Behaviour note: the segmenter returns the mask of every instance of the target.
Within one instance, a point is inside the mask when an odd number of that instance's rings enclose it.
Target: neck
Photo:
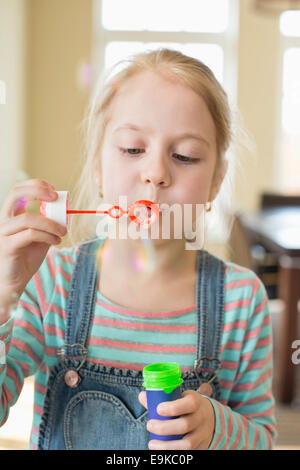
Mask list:
[[[197,250],[185,250],[185,239],[166,240],[162,239],[158,240],[135,240],[129,239],[123,240],[107,239],[105,245],[101,259],[102,268],[109,267],[116,270],[120,276],[129,275],[139,277],[142,275],[144,281],[156,281],[180,275],[195,273],[196,269]]]

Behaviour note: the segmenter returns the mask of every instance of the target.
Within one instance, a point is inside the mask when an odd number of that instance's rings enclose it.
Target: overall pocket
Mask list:
[[[146,428],[146,423],[148,419],[148,414],[147,409],[137,418],[133,415],[124,402],[115,395],[109,392],[88,390],[89,391],[82,391],[74,395],[68,403],[64,413],[64,436],[66,449],[73,450],[148,450],[148,443],[150,439],[150,435]]]

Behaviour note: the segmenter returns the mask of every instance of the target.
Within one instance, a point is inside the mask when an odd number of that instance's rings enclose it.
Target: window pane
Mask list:
[[[283,86],[282,109],[282,125],[285,132],[294,135],[300,135],[300,66],[299,68],[300,60],[300,48],[290,48],[285,51],[283,61]]]
[[[213,44],[198,44],[162,43],[124,42],[125,41],[119,42],[116,41],[108,43],[105,50],[105,63],[104,65],[106,69],[111,67],[118,62],[127,58],[131,55],[148,50],[153,50],[162,47],[166,47],[170,49],[174,49],[204,62],[213,72],[221,84],[223,81],[223,50],[219,45]],[[118,64],[113,71],[113,75],[126,66],[126,62],[125,64]]]
[[[102,0],[102,15],[103,27],[109,30],[164,31],[212,32],[216,33],[225,31],[228,25],[228,0],[121,0]]]
[[[284,133],[282,137],[281,151],[280,174],[281,184],[282,190],[288,193],[293,194],[300,194],[300,160],[299,156],[300,150],[300,135],[294,136]]]
[[[300,11],[287,11],[283,13],[282,13],[280,17],[280,30],[283,35],[293,37],[300,37]]]

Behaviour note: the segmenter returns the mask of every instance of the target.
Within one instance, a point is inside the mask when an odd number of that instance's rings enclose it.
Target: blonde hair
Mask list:
[[[100,75],[90,102],[87,109],[86,116],[82,122],[83,136],[83,149],[82,153],[83,163],[75,190],[75,198],[72,198],[72,205],[75,204],[77,209],[93,210],[99,205],[99,189],[95,181],[95,173],[97,169],[97,158],[99,158],[105,130],[109,117],[109,110],[111,102],[124,83],[137,74],[147,71],[157,73],[169,80],[174,80],[189,87],[204,99],[214,121],[216,129],[217,159],[215,174],[222,164],[233,137],[232,126],[232,117],[227,95],[211,70],[202,62],[194,58],[185,55],[178,51],[164,48],[158,49],[137,54],[116,64],[110,71]],[[97,217],[92,217],[84,215],[79,218],[71,221],[71,239],[73,243],[79,242],[84,238],[95,236],[96,232]],[[109,79],[108,76],[125,61],[130,63]]]

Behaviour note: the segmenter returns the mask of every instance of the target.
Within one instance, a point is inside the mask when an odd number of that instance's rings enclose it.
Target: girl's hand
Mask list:
[[[202,384],[197,391],[192,390],[188,390],[183,393],[181,398],[170,402],[161,403],[157,408],[158,415],[167,416],[179,416],[178,418],[167,420],[158,420],[152,419],[147,422],[147,430],[156,434],[163,435],[184,435],[182,439],[170,441],[150,440],[148,446],[152,450],[203,450],[208,449],[214,435],[215,421],[215,416],[212,404],[209,400],[200,394],[207,391],[206,384]],[[147,409],[146,391],[141,391],[138,397],[141,404]],[[165,410],[161,412],[162,404]]]
[[[39,268],[43,261],[51,244],[58,245],[61,241],[61,237],[67,233],[67,229],[56,222],[47,218],[36,214],[26,213],[25,206],[29,201],[38,200],[43,200],[51,202],[55,201],[58,196],[53,186],[41,180],[34,179],[17,183],[10,191],[0,210],[0,311],[3,312],[5,307],[9,308],[9,302],[12,297],[16,300],[22,293],[29,281]],[[2,313],[2,321],[4,314]],[[5,314],[7,316],[7,310]]]

